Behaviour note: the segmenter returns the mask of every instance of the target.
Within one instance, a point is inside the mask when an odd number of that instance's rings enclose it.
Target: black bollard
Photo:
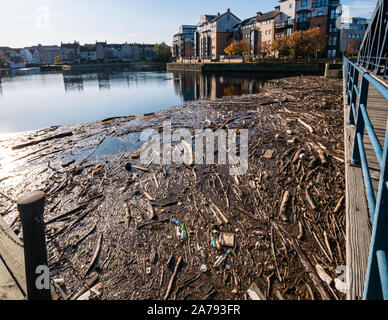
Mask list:
[[[26,273],[27,295],[28,300],[51,300],[51,293],[50,289],[37,289],[36,280],[41,274],[36,272],[38,266],[48,266],[47,261],[47,252],[45,238],[44,223],[43,216],[45,201],[45,194],[40,191],[34,191],[36,192],[29,193],[20,198],[17,202],[17,206],[19,211],[22,223],[24,244],[25,268]]]

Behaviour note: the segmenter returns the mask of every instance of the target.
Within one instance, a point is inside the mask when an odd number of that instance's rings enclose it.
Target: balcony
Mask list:
[[[275,39],[283,38],[287,36],[286,33],[277,33],[279,34],[275,34]]]
[[[275,29],[281,29],[291,27],[293,27],[294,19],[289,21],[287,20],[288,21],[284,21],[276,23],[275,24]]]
[[[286,27],[287,25],[287,23],[285,22],[278,22],[280,23],[275,23],[275,29],[281,29]]]

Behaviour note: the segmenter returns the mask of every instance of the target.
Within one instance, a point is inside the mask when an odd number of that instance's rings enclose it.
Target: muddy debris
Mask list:
[[[41,189],[47,194],[45,216],[49,267],[53,278],[64,280],[59,283],[69,299],[156,299],[295,300],[344,299],[343,283],[338,280],[337,267],[345,265],[344,162],[342,81],[309,76],[270,81],[260,94],[226,97],[212,101],[195,102],[149,115],[113,118],[88,124],[48,128],[14,135],[0,142],[0,213],[19,237],[23,238],[15,202],[23,193]],[[167,164],[141,163],[141,152],[151,143],[140,139],[145,128],[161,133],[165,122],[171,122],[171,129],[186,128],[195,136],[195,129],[249,129],[248,173],[239,176],[230,174],[231,164]],[[221,149],[218,145],[214,151],[216,161]]]

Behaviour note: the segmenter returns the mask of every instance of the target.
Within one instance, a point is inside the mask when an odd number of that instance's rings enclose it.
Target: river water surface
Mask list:
[[[37,70],[28,72],[20,72],[0,78],[0,134],[13,133],[38,129],[58,125],[75,124],[101,120],[112,117],[151,113],[200,99],[210,100],[224,96],[257,93],[266,85],[266,80],[280,77],[280,75],[268,75],[248,73],[203,74],[195,72],[140,72],[107,70],[101,71],[54,73],[41,73]]]

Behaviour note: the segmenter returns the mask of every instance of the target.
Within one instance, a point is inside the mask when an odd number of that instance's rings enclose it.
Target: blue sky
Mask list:
[[[219,12],[224,13],[228,7],[241,19],[253,16],[257,11],[270,11],[278,4],[278,0],[251,0],[237,1],[233,0],[193,1],[171,0],[70,0],[63,1],[52,0],[1,0],[0,21],[0,46],[22,47],[39,43],[46,44],[59,44],[61,40],[67,42],[76,40],[82,43],[92,43],[106,40],[110,43],[120,42],[141,42],[152,43],[165,41],[170,44],[173,34],[177,32],[180,24],[195,24],[199,21],[199,17],[201,13],[215,14]],[[352,16],[370,16],[376,4],[377,0],[342,0],[343,5],[349,5]]]

